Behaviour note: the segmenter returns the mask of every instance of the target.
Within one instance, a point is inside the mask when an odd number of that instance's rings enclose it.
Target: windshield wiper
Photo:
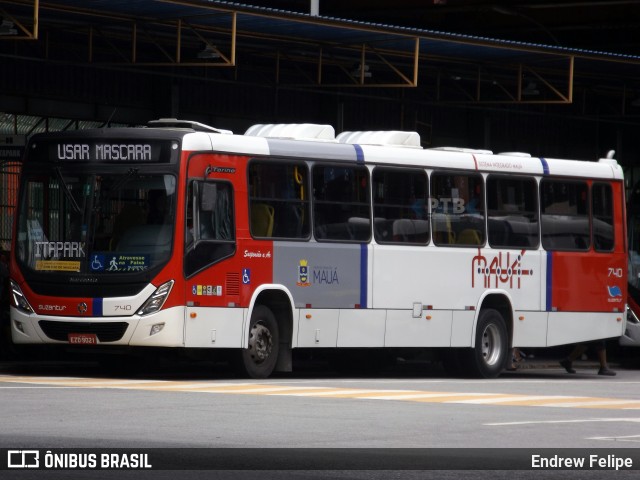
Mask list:
[[[82,213],[82,211],[77,203],[70,190],[62,174],[60,167],[55,167],[54,169],[61,184],[63,188],[63,191],[73,209],[77,213]]]

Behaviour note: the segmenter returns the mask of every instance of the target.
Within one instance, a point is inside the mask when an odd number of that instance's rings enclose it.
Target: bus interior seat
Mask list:
[[[438,244],[444,245],[456,243],[456,233],[453,231],[450,218],[446,215],[437,219],[434,223],[433,229],[433,233],[434,241]]]
[[[347,226],[350,237],[353,240],[362,241],[370,238],[371,232],[371,223],[369,218],[361,217],[350,217],[347,221]]]
[[[316,224],[316,234],[317,238],[328,240],[352,240],[352,235],[346,222],[341,223],[327,224]]]
[[[393,238],[395,241],[408,242],[420,242],[424,241],[426,236],[428,233],[428,221],[424,220],[408,219],[398,219],[393,222]]]
[[[473,229],[468,228],[461,231],[457,236],[457,244],[472,245],[483,245],[482,238],[480,231]]]
[[[305,216],[308,220],[308,214],[305,214],[305,210],[303,206],[290,203],[274,207],[274,223],[272,236],[282,238],[304,238],[309,233],[305,226],[306,221]]]
[[[384,241],[390,241],[391,239],[392,225],[393,227],[394,220],[389,220],[382,218],[376,217],[374,220],[374,227],[376,239]]]
[[[546,250],[575,251],[575,250],[580,251],[589,249],[590,244],[590,240],[587,234],[582,235],[578,233],[572,234],[562,233],[560,234],[549,234],[543,235],[543,245]]]
[[[261,237],[271,237],[273,233],[274,219],[274,208],[269,205],[261,203],[251,204],[251,231],[254,236]]]

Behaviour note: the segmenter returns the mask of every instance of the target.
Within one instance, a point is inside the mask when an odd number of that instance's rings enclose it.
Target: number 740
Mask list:
[[[621,268],[615,268],[609,267],[608,270],[608,276],[611,277],[613,276],[618,278],[622,278],[623,276],[623,269]]]

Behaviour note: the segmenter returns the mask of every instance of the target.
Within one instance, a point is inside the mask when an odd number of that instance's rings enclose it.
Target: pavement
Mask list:
[[[427,374],[432,373],[436,375],[442,375],[442,363],[432,354],[411,359],[397,358],[393,365],[371,365],[367,362],[346,371],[336,368],[336,364],[327,363],[326,358],[303,358],[295,361],[294,375],[340,375],[356,373],[377,374],[390,368],[395,375]],[[20,350],[17,355],[0,347],[0,369],[29,369],[44,365],[48,368],[76,371],[90,370],[104,368],[104,364],[96,364],[95,359],[45,355],[46,351],[25,352]],[[571,350],[570,346],[533,349],[523,348],[524,358],[517,365],[516,371],[528,371],[554,369],[564,373],[564,369],[559,363]],[[138,365],[134,363],[130,364],[131,369],[138,369],[144,372],[146,367],[152,373],[158,370],[165,372],[208,372],[213,367],[207,363],[191,363],[168,357],[159,362],[155,369],[149,367],[149,363]],[[609,368],[615,371],[627,369],[640,369],[640,348],[630,348],[620,349],[613,345],[607,349]],[[592,355],[575,361],[572,366],[579,373],[591,373],[596,374],[599,369],[599,362]],[[229,375],[233,374],[229,368]]]
[[[516,364],[516,370],[541,369],[549,369],[551,368],[560,369],[564,368],[558,363],[561,358],[557,359],[542,359],[534,358],[530,359],[528,358]],[[578,360],[573,363],[573,368],[577,370],[595,370],[599,369],[599,363],[596,361],[586,360]],[[620,365],[609,362],[609,368],[615,370]]]
[[[545,369],[564,369],[559,363],[564,357],[561,352],[559,355],[553,357],[548,355],[538,356],[534,354],[528,355],[516,364],[516,370]],[[626,368],[639,368],[640,364],[637,359],[640,359],[640,348],[637,357],[620,357],[616,356],[609,359],[608,364],[609,368],[614,371]],[[572,367],[579,372],[584,371],[598,371],[601,367],[597,360],[584,357],[573,362]]]

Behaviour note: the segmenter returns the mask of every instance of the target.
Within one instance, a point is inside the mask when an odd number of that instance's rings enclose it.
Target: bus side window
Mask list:
[[[328,165],[318,165],[313,168],[314,228],[315,237],[319,240],[329,240],[353,242],[368,242],[371,237],[371,230],[369,186],[368,170],[364,167],[348,167]]]
[[[431,193],[432,227],[434,244],[441,245],[476,246],[484,245],[486,236],[484,216],[485,210],[483,179],[480,174],[452,174],[444,172],[434,172],[431,177]]]
[[[488,240],[492,247],[521,248],[537,248],[539,241],[539,225],[538,218],[537,185],[534,178],[516,178],[497,175],[490,175],[487,179]]]
[[[429,201],[427,176],[425,170],[409,169],[397,169],[377,167],[373,173],[374,221],[374,230],[375,238],[378,243],[427,244],[429,240],[428,202]]]
[[[255,238],[282,238],[307,240],[310,235],[310,225],[308,175],[306,164],[295,162],[261,161],[255,160],[250,163],[248,174],[249,204],[249,222],[251,235]]]
[[[601,252],[609,252],[613,250],[614,246],[613,209],[612,189],[610,185],[601,183],[595,183],[592,188],[593,236],[594,250]]]
[[[543,179],[540,184],[541,210],[541,221],[542,243],[545,250],[574,251],[584,251],[590,248],[590,236],[588,190],[587,182],[568,180]]]

